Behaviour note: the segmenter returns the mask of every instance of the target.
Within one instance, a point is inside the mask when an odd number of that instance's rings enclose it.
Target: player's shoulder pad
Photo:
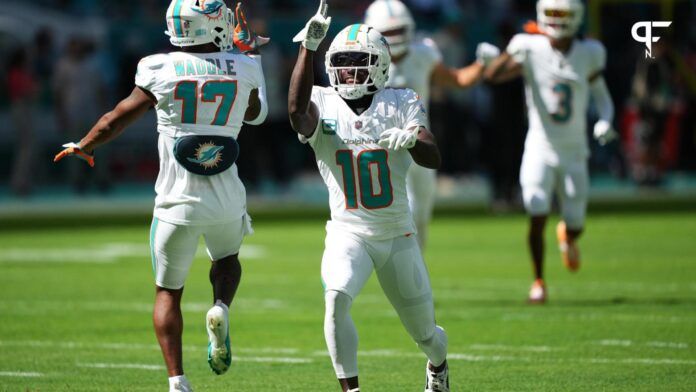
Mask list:
[[[413,89],[409,88],[395,88],[389,87],[384,89],[384,92],[388,94],[392,94],[395,99],[399,102],[412,103],[419,101],[420,97]]]
[[[606,49],[604,45],[601,41],[591,38],[586,38],[581,41],[584,46],[592,53],[605,53]]]
[[[138,65],[138,68],[143,67],[147,70],[152,71],[156,71],[164,67],[169,58],[168,54],[154,54],[145,57],[141,59]]]
[[[427,52],[440,52],[437,43],[432,38],[425,36],[421,36],[414,39],[411,45],[413,50],[414,48],[416,51]]]

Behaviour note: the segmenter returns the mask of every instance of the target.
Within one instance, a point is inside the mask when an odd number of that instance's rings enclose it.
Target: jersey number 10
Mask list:
[[[359,200],[363,207],[367,209],[376,209],[385,208],[391,205],[393,201],[393,191],[388,163],[388,155],[387,150],[368,150],[360,152],[357,157],[357,184],[359,185],[360,195]],[[343,174],[343,185],[346,202],[346,209],[358,209],[358,193],[356,187],[356,173],[353,163],[354,159],[352,150],[338,150],[336,153],[336,163],[341,167]],[[379,182],[379,193],[375,193],[373,181],[373,170],[377,169],[377,178]]]
[[[236,98],[237,92],[237,81],[233,80],[217,81],[206,81],[200,89],[201,92],[199,96],[197,81],[182,81],[177,84],[174,91],[174,100],[182,100],[181,122],[185,124],[196,124],[197,120],[199,97],[201,102],[210,103],[215,103],[218,97],[221,97],[218,107],[211,125],[226,126]]]

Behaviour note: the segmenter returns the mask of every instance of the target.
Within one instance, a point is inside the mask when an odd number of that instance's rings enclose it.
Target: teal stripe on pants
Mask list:
[[[156,251],[155,244],[156,232],[159,220],[157,218],[153,218],[150,234],[151,261],[152,265],[153,274],[156,280],[157,277],[156,275],[157,273],[156,268],[157,264],[156,259]]]

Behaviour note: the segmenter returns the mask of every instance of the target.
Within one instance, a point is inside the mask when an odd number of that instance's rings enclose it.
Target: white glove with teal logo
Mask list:
[[[593,135],[596,140],[603,146],[607,144],[618,137],[618,134],[614,130],[610,122],[603,120],[599,120],[594,127]]]
[[[307,49],[315,52],[327,34],[331,21],[331,17],[327,17],[328,6],[326,2],[328,0],[321,0],[319,8],[316,14],[310,19],[302,30],[293,38],[293,42],[302,42],[302,45]]]
[[[478,44],[476,51],[477,62],[487,67],[490,63],[490,62],[496,58],[500,55],[500,49],[492,44],[485,42],[483,42]]]
[[[380,139],[377,143],[384,148],[396,151],[403,149],[409,149],[414,147],[417,141],[418,129],[405,130],[398,128],[391,128],[386,130],[380,134]]]

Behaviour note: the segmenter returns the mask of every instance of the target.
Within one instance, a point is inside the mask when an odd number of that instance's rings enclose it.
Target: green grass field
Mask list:
[[[582,244],[584,264],[577,275],[563,270],[550,226],[548,231],[547,274],[550,296],[546,306],[531,306],[524,303],[532,274],[524,241],[526,221],[522,216],[441,218],[434,221],[426,259],[431,273],[438,321],[449,332],[451,380],[453,391],[696,391],[696,213],[664,213],[656,214],[603,214],[590,217]],[[153,289],[148,243],[148,227],[144,226],[6,231],[0,232],[0,391],[166,391],[166,374],[151,324]],[[324,235],[323,221],[260,221],[255,224],[256,234],[248,238],[242,251],[244,277],[231,311],[234,366],[225,376],[214,376],[207,366],[204,316],[212,300],[202,248],[189,276],[184,297],[184,366],[196,391],[338,391],[323,339],[323,302],[319,271]],[[373,277],[354,305],[353,315],[360,335],[361,382],[363,391],[422,391],[425,359],[406,334]]]

